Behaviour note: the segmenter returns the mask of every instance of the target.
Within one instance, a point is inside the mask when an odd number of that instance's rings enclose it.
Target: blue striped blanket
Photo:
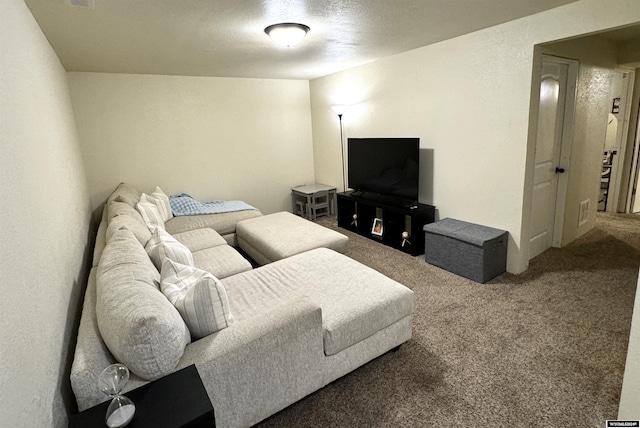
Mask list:
[[[203,202],[198,201],[194,199],[189,195],[185,193],[170,196],[169,201],[174,216],[184,216],[206,214],[214,214],[247,210],[257,210],[257,209],[242,201],[223,201],[219,200]]]

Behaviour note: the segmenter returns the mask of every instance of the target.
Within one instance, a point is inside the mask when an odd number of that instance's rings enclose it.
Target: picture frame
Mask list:
[[[612,114],[618,114],[620,109],[620,100],[622,100],[618,97],[613,99],[612,112]]]
[[[383,223],[382,219],[378,218],[375,218],[373,222],[372,227],[371,233],[374,235],[378,236],[382,236],[383,234]]]

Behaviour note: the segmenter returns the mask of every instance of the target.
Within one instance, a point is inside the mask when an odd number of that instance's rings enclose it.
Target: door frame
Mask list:
[[[616,136],[616,143],[619,147],[617,155],[617,160],[612,172],[613,189],[610,189],[610,204],[607,204],[607,208],[606,212],[624,212],[626,208],[627,193],[623,191],[623,181],[625,160],[627,155],[627,145],[629,133],[632,105],[633,105],[633,95],[635,76],[635,70],[622,67],[617,67],[612,71],[623,74],[623,80],[625,79],[624,75],[627,74],[626,79],[623,83],[624,102],[623,107],[622,114],[619,119],[619,130]],[[624,201],[625,206],[621,206]]]
[[[558,63],[567,65],[567,77],[562,127],[560,141],[560,149],[559,166],[565,169],[565,173],[558,175],[552,237],[551,247],[562,247],[562,241],[565,210],[570,168],[571,150],[575,117],[578,77],[580,64],[578,60],[559,57],[547,54],[540,54],[539,65],[536,74],[535,104],[539,105],[540,88],[542,81],[542,62]],[[528,237],[533,213],[532,201],[533,193],[533,179],[529,183],[529,220],[526,226]],[[530,127],[537,130],[538,115],[536,114]],[[527,261],[531,259],[529,249],[529,236],[527,242]],[[534,138],[534,150],[537,146],[537,132]],[[533,167],[531,166],[531,173],[533,175]]]
[[[640,106],[638,109],[633,150],[631,168],[630,172],[629,183],[626,200],[625,209],[625,213],[633,213],[633,207],[635,204],[635,200],[638,196],[637,190],[640,174],[640,164],[639,160],[640,154]]]

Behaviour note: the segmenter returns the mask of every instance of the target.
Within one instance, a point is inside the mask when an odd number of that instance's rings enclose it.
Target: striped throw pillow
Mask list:
[[[171,208],[168,196],[163,192],[161,188],[157,186],[154,192],[150,195],[144,194],[141,196],[141,200],[143,200],[154,203],[158,209],[163,220],[164,223],[174,217]]]
[[[186,265],[193,266],[194,262],[192,253],[186,246],[178,241],[171,235],[162,228],[155,227],[152,232],[151,237],[145,246],[145,250],[158,270],[161,270],[165,258]]]
[[[160,228],[164,229],[164,221],[155,203],[146,201],[141,198],[141,201],[136,204],[136,208],[141,215],[149,230],[153,230],[155,228]]]
[[[181,315],[189,329],[193,340],[201,338],[232,325],[233,318],[229,310],[229,303],[224,285],[210,273],[192,266],[185,265],[166,259],[163,264],[161,274],[161,290]]]

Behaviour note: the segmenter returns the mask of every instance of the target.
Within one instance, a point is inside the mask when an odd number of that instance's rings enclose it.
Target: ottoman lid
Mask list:
[[[454,238],[461,241],[466,242],[479,247],[483,247],[485,243],[497,239],[507,233],[506,231],[476,224],[471,223],[450,218],[445,218],[443,220],[425,225],[422,229],[426,232]]]

